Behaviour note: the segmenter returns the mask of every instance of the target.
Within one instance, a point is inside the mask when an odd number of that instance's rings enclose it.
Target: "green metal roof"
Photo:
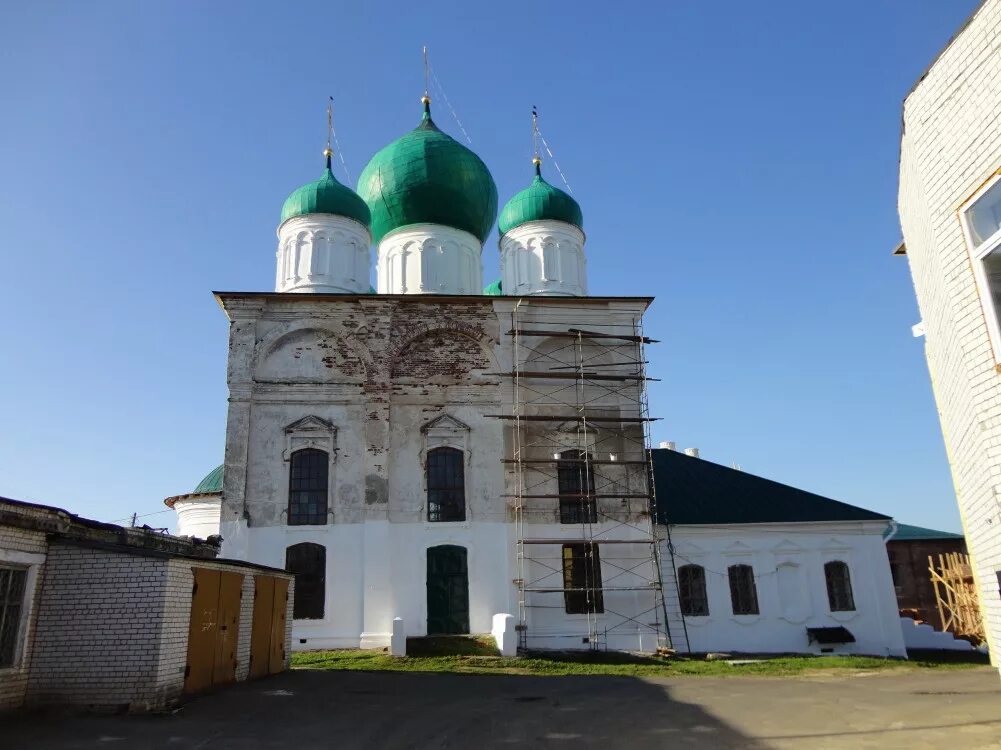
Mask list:
[[[498,202],[496,185],[487,167],[476,154],[437,128],[430,116],[429,104],[425,104],[425,115],[417,128],[377,152],[363,171],[358,181],[358,194],[365,200],[371,212],[373,242],[378,243],[388,233],[405,226],[422,223],[440,224],[469,232],[484,242],[496,219]]]
[[[224,465],[219,465],[203,478],[201,482],[197,485],[192,494],[205,493],[221,492],[223,488]]]
[[[287,198],[282,208],[281,219],[282,223],[293,217],[311,214],[329,214],[351,218],[369,228],[372,221],[368,205],[351,189],[337,181],[331,172],[329,156],[323,176],[316,181],[300,187]]]
[[[511,198],[503,208],[499,216],[498,227],[502,235],[519,226],[532,221],[551,220],[564,222],[583,229],[583,218],[580,206],[570,195],[551,185],[542,178],[540,162],[535,164],[536,174],[531,184]]]
[[[652,453],[659,522],[674,524],[724,524],[835,521],[890,521],[887,516],[818,495],[673,450],[655,449]]]
[[[896,532],[890,541],[909,541],[922,540],[945,539],[966,539],[962,534],[947,532],[905,524],[898,524]]]
[[[483,294],[489,296],[503,296],[502,284],[502,280],[498,279],[498,280],[487,286],[483,290]]]

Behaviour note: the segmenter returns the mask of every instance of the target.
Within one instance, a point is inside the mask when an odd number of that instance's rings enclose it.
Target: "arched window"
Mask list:
[[[286,570],[295,576],[293,619],[322,619],[324,615],[325,595],[325,577],[326,559],[325,546],[313,543],[299,543],[286,549]]]
[[[288,525],[322,525],[327,523],[328,480],[328,454],[323,451],[311,448],[297,451],[291,455],[287,521]]]
[[[465,520],[465,501],[463,451],[449,447],[438,447],[427,452],[426,475],[428,520],[434,522],[453,522]]]
[[[839,561],[831,561],[826,563],[824,567],[829,603],[831,611],[855,611],[855,606],[853,598],[849,569],[846,563]]]
[[[560,522],[565,524],[588,523],[597,523],[596,503],[594,497],[594,471],[585,451],[569,450],[561,453],[557,466],[558,480],[558,491],[560,496]]]
[[[732,610],[734,615],[759,615],[759,609],[754,578],[753,568],[749,565],[739,564],[728,567],[728,574],[731,596]]]
[[[677,571],[678,579],[680,605],[682,614],[688,616],[708,616],[709,612],[706,586],[705,571],[703,567],[695,564],[680,566]]]

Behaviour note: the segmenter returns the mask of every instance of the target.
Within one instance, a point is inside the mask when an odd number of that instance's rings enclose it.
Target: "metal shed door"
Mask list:
[[[194,578],[190,619],[184,689],[184,693],[196,693],[218,684],[235,681],[235,672],[237,664],[236,652],[239,639],[239,624],[243,575],[237,573],[200,568],[191,568]]]
[[[256,678],[270,674],[270,652],[271,634],[274,603],[274,586],[275,580],[272,576],[259,575],[255,577],[255,592],[252,628],[250,667],[250,678]]]
[[[288,592],[289,580],[275,577],[274,581],[273,604],[271,627],[269,668],[270,673],[278,673],[284,670],[286,655],[285,648],[286,626],[286,614],[288,598]]]
[[[193,568],[194,581],[193,585],[184,688],[184,692],[189,693],[199,692],[211,686],[215,656],[220,579],[218,571],[197,568]]]

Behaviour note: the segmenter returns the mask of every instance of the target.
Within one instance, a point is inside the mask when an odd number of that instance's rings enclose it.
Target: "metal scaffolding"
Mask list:
[[[501,459],[508,471],[509,503],[515,515],[520,648],[529,649],[559,642],[575,648],[583,643],[593,650],[622,647],[623,643],[647,644],[643,648],[688,650],[687,630],[678,605],[675,566],[667,526],[658,532],[650,437],[645,346],[655,342],[643,335],[641,314],[602,318],[595,308],[576,308],[581,318],[613,321],[567,325],[568,311],[522,298],[511,313],[511,370],[492,374],[511,379],[512,414],[491,415],[506,422],[506,455]],[[660,560],[665,549],[670,559]]]

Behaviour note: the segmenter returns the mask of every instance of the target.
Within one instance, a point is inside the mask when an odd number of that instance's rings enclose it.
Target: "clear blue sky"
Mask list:
[[[326,96],[335,96],[337,133],[354,179],[374,151],[416,125],[423,85],[420,48],[427,43],[440,81],[505,200],[530,180],[529,110],[539,105],[541,125],[585,212],[592,294],[656,296],[647,331],[664,342],[651,349],[657,439],[701,448],[703,457],[921,524],[957,531],[959,521],[921,345],[909,329],[919,319],[906,261],[889,255],[899,239],[896,198],[901,103],[906,92],[976,4],[975,0],[855,0],[843,2],[454,3],[40,2],[11,0],[0,6],[0,222],[3,250],[0,391],[0,494],[61,506],[104,521],[163,510],[162,497],[188,491],[222,458],[225,426],[227,321],[209,290],[272,290],[276,225],[285,195],[320,174]],[[485,282],[497,277],[496,235],[484,255]],[[456,138],[462,136],[439,97],[435,120]],[[145,519],[172,527],[172,513]]]

